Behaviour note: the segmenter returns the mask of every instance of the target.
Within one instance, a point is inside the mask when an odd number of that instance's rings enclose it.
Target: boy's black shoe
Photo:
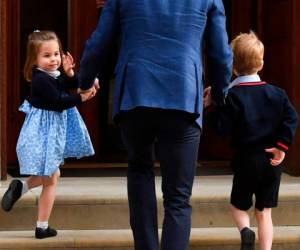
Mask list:
[[[49,227],[47,229],[43,229],[43,228],[36,227],[35,232],[35,236],[37,239],[41,239],[49,237],[53,237],[57,235],[57,231],[56,230]]]
[[[2,199],[1,204],[2,207],[4,211],[10,211],[17,200],[21,197],[23,184],[22,183],[20,180],[13,180],[10,184],[8,189],[5,193]]]
[[[241,250],[255,250],[255,232],[250,229],[251,228],[246,227],[242,229],[240,233],[241,233]]]

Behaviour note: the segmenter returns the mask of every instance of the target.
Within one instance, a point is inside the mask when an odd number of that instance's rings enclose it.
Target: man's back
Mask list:
[[[225,15],[223,5],[221,0],[196,1],[192,0],[185,1],[179,0],[110,0],[104,8],[100,22],[93,36],[87,43],[86,51],[94,50],[100,59],[93,61],[94,65],[90,64],[88,68],[82,67],[81,72],[81,81],[85,83],[91,80],[85,78],[85,71],[92,71],[97,72],[105,60],[105,49],[119,34],[121,38],[121,44],[119,60],[115,71],[116,75],[115,104],[114,114],[118,114],[120,110],[129,110],[135,107],[142,106],[157,108],[182,110],[196,115],[201,118],[197,121],[201,125],[202,114],[203,70],[202,54],[204,38],[207,42],[207,66],[212,65],[214,73],[211,80],[217,91],[221,92],[227,87],[231,74],[232,57],[225,28]],[[82,65],[85,65],[86,55],[83,55]]]
[[[185,49],[188,54],[192,52],[197,53],[201,53],[202,47],[201,48],[203,35],[206,24],[208,12],[212,5],[212,1],[179,1],[175,0],[171,1],[151,0],[153,1],[143,0],[121,0],[119,4],[121,27],[123,38],[122,43],[124,46],[124,50],[129,49],[146,49],[146,54],[152,50],[149,56],[153,58],[153,52],[158,56],[167,56],[170,52],[171,55],[184,53]],[[199,60],[199,54],[197,54],[197,60]],[[139,56],[143,57],[143,52]]]
[[[201,129],[195,123],[194,117],[198,117],[197,123],[201,126],[202,112],[203,73],[202,52],[205,36],[208,67],[212,66],[214,73],[212,80],[213,88],[222,93],[229,83],[232,69],[232,55],[227,38],[224,8],[221,0],[108,0],[103,12],[98,26],[86,45],[80,67],[80,82],[83,89],[91,88],[95,75],[99,73],[100,80],[103,67],[109,54],[109,46],[120,36],[120,54],[116,69],[114,113],[115,117],[120,117],[119,123],[122,136],[129,158],[127,181],[131,224],[136,250],[188,250],[189,240],[191,225],[191,205],[189,204],[197,160]],[[155,147],[159,157],[162,176],[162,187],[164,203],[164,218],[160,247],[159,243],[156,204],[154,165],[154,151]]]

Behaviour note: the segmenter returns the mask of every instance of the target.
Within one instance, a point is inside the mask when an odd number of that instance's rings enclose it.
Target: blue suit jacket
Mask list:
[[[210,83],[212,87],[213,97],[217,102],[221,102],[223,97],[222,93],[226,90],[231,78],[232,66],[232,53],[228,43],[228,39],[225,27],[225,15],[222,0],[112,0],[108,0],[104,8],[97,27],[86,44],[80,65],[79,81],[82,89],[87,89],[92,86],[94,78],[98,75],[101,81],[102,70],[110,54],[110,48],[114,41],[120,38],[120,53],[115,71],[114,116],[123,110],[128,110],[138,107],[148,107],[181,110],[198,115],[197,123],[201,126],[202,116],[203,82],[203,49],[207,60],[207,67],[211,68]]]

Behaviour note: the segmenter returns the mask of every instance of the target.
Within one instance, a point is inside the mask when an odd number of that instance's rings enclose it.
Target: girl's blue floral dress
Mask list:
[[[80,158],[86,156],[90,156],[94,154],[94,150],[86,127],[76,107],[65,110],[62,112],[51,111],[35,108],[26,99],[19,109],[19,110],[24,112],[26,115],[18,140],[16,149],[20,167],[20,173],[26,175],[51,176],[56,172],[60,165],[64,163],[64,159],[70,157]]]
[[[21,129],[16,148],[18,158],[20,167],[20,174],[25,175],[51,176],[56,172],[60,165],[64,163],[64,159],[70,157],[80,158],[86,156],[92,156],[95,152],[91,140],[86,127],[76,107],[67,108],[61,112],[38,108],[32,105],[29,101],[25,100],[19,109],[26,114],[25,120]],[[55,89],[55,87],[52,81],[56,81],[57,78],[50,77],[39,70],[35,70],[32,82],[32,87],[37,86],[42,89],[44,93],[47,86]]]

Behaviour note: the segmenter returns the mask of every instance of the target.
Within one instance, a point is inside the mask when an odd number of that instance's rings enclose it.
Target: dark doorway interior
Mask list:
[[[232,8],[232,1],[230,0],[223,0],[224,8],[225,6],[226,20],[227,31],[229,38],[230,40],[232,36],[231,22]]]

